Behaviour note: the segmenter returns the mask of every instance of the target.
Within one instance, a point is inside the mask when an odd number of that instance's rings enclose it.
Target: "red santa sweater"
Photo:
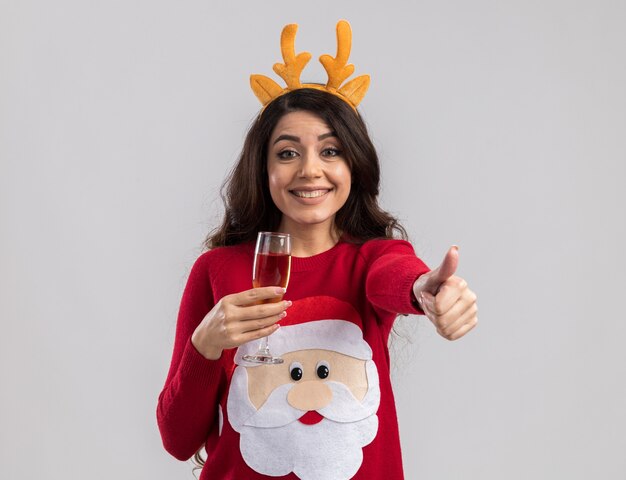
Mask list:
[[[386,344],[396,315],[420,313],[412,302],[411,287],[416,279],[429,268],[417,258],[409,242],[394,240],[373,240],[360,245],[341,241],[331,249],[318,255],[304,258],[293,257],[291,276],[285,299],[297,302],[310,297],[331,297],[351,306],[362,320],[362,337],[371,350],[371,359],[375,365],[380,396],[373,439],[362,447],[362,455],[354,474],[346,477],[346,469],[337,468],[314,471],[319,464],[314,451],[302,465],[281,476],[274,472],[283,471],[272,463],[274,455],[268,455],[268,466],[259,466],[258,461],[250,461],[251,455],[259,456],[258,452],[246,453],[243,439],[231,424],[228,397],[235,368],[235,349],[224,351],[220,359],[212,361],[201,356],[191,343],[191,335],[203,318],[223,296],[250,289],[254,249],[252,244],[216,248],[201,255],[193,266],[181,301],[171,366],[158,402],[157,418],[164,446],[169,453],[181,460],[187,460],[204,446],[207,457],[200,479],[263,479],[274,478],[293,479],[310,477],[318,480],[346,478],[364,479],[403,479],[397,418],[390,377],[389,352]],[[307,460],[318,465],[307,468]],[[270,472],[270,476],[258,472]]]

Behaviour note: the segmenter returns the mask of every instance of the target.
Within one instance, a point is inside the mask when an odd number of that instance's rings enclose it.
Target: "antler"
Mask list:
[[[295,37],[298,26],[297,24],[289,24],[283,28],[281,35],[281,51],[285,64],[276,63],[273,67],[274,71],[286,82],[287,88],[291,90],[301,88],[300,75],[304,68],[311,58],[311,54],[307,52],[303,52],[297,55],[295,53]]]
[[[327,72],[328,78],[327,89],[332,92],[338,89],[338,93],[348,99],[349,103],[354,107],[358,105],[365,95],[369,87],[370,81],[369,75],[362,75],[352,80],[339,89],[341,85],[354,71],[354,64],[347,64],[351,48],[351,44],[352,36],[350,24],[344,20],[338,22],[336,29],[337,33],[337,53],[335,59],[329,55],[321,55],[320,61]]]
[[[353,74],[355,68],[353,64],[347,65],[351,49],[351,43],[352,37],[351,28],[348,22],[342,20],[336,25],[337,41],[337,50],[336,57],[325,55],[320,56],[320,61],[324,67],[328,75],[327,89],[328,88],[337,90],[347,78]]]

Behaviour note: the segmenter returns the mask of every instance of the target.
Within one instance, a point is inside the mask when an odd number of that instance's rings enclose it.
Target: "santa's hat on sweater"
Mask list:
[[[270,349],[273,355],[280,356],[286,353],[303,350],[318,349],[333,351],[364,360],[372,360],[372,350],[363,338],[363,323],[358,313],[349,303],[330,296],[315,296],[293,301],[293,305],[287,309],[287,315],[280,323],[280,328],[269,337]],[[258,347],[258,341],[252,341],[239,347],[235,356],[235,363],[239,365],[255,366],[249,362],[242,360],[243,355],[254,354]]]

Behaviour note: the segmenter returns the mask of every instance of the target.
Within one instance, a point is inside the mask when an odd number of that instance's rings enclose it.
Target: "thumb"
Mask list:
[[[454,245],[448,250],[441,264],[433,270],[419,277],[414,285],[414,292],[417,299],[423,291],[436,295],[441,285],[449,278],[455,274],[458,264],[459,259],[458,246]]]

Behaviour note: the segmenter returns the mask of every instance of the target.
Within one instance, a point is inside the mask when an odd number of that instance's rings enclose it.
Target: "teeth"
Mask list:
[[[313,191],[293,191],[294,194],[299,197],[304,198],[312,198],[319,197],[327,193],[329,191],[327,190],[317,190]]]

